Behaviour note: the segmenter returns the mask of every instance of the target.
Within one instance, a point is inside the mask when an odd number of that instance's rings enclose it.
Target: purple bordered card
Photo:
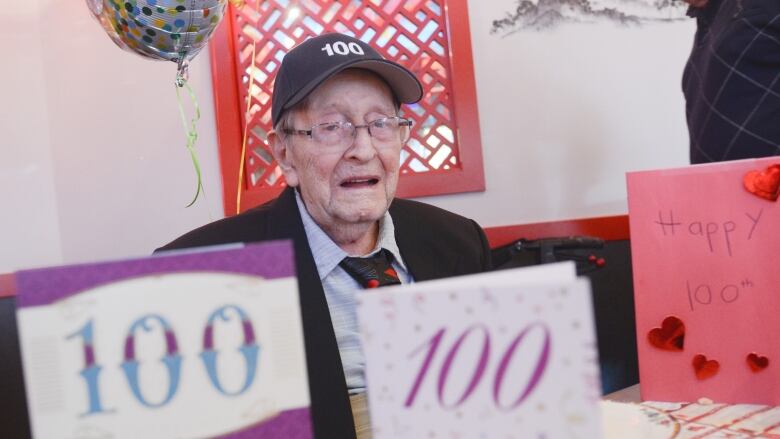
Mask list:
[[[259,244],[173,252],[142,259],[20,271],[16,275],[19,332],[32,431],[35,437],[85,437],[122,436],[141,437],[312,438],[308,385],[292,245],[282,241]]]

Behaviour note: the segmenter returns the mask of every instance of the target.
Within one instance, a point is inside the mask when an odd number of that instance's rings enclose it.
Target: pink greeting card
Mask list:
[[[695,401],[702,397],[725,403],[750,403],[780,405],[780,220],[780,157],[665,170],[628,173],[628,188],[641,392],[643,400]]]

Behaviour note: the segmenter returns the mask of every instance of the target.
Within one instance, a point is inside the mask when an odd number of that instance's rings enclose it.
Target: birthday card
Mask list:
[[[34,437],[132,437],[155,438],[192,437],[273,438],[311,439],[308,386],[292,246],[286,241],[237,248],[165,255],[142,259],[17,272],[17,316],[31,426]]]
[[[358,312],[366,362],[367,389],[373,438],[457,438],[600,437],[601,420],[598,405],[600,394],[598,359],[589,284],[587,280],[576,280],[572,263],[497,272],[381,289],[360,294]]]
[[[687,167],[679,169],[630,173],[627,177],[628,187],[641,393],[644,400],[677,401],[697,401],[702,396],[722,403],[746,403],[780,405],[780,293],[780,202],[780,157]]]

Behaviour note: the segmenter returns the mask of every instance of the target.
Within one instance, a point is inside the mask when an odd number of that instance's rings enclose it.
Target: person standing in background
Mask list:
[[[683,0],[690,5],[688,15],[697,19],[697,29],[692,50],[683,75],[683,90],[686,101],[686,113],[690,142],[690,159],[692,164],[780,155],[780,0]]]

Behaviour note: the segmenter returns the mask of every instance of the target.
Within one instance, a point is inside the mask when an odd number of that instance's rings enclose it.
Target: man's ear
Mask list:
[[[271,147],[272,153],[275,159],[284,175],[287,185],[293,187],[298,186],[299,182],[298,176],[291,155],[291,151],[288,146],[289,139],[283,139],[279,134],[274,131],[271,131],[268,137],[268,141]]]

